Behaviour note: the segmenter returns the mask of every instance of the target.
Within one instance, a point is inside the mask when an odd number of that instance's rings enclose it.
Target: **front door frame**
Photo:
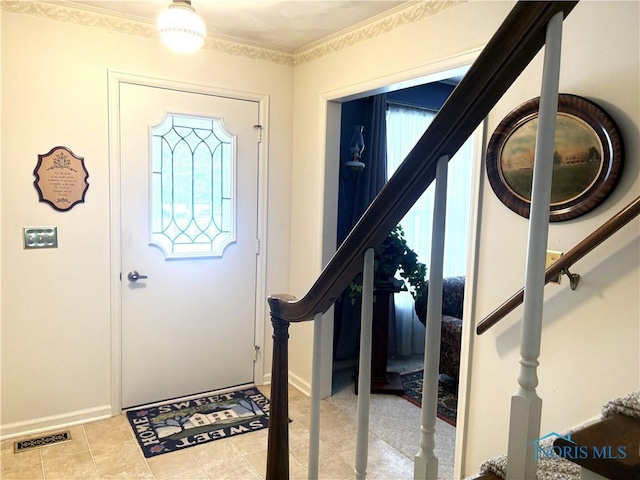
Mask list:
[[[254,364],[254,381],[261,381],[264,376],[264,332],[266,313],[266,267],[267,235],[268,135],[263,134],[268,131],[268,123],[269,95],[238,91],[211,86],[150,77],[109,70],[108,75],[109,140],[110,194],[110,229],[111,349],[111,411],[113,416],[120,414],[122,409],[122,322],[121,271],[121,192],[120,183],[121,177],[120,154],[120,117],[119,100],[120,84],[125,83],[197,93],[257,102],[259,106],[260,125],[256,125],[256,134],[260,139],[258,150],[258,181],[257,229],[256,250],[257,254],[256,271],[255,345],[257,354]]]

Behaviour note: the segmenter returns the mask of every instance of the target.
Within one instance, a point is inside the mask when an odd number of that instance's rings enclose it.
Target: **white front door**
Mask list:
[[[259,102],[120,82],[119,96],[120,128],[121,212],[122,383],[122,404],[124,408],[253,382],[256,278],[258,140],[254,126],[259,124]]]

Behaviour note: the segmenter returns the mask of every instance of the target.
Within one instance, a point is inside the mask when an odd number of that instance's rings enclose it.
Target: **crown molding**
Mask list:
[[[416,2],[409,6],[402,7],[393,13],[381,16],[366,22],[363,26],[321,41],[317,44],[305,48],[294,55],[294,66],[314,60],[329,54],[352,46],[363,41],[371,39],[389,32],[399,27],[414,23],[437,14],[444,10],[470,1],[468,0],[429,0]]]
[[[384,34],[402,26],[420,21],[470,0],[425,0],[415,2],[408,2],[409,6],[402,6],[390,13],[380,15],[356,27],[322,40],[296,53],[289,53],[237,41],[232,41],[209,34],[202,48],[213,50],[231,55],[270,62],[283,65],[294,66],[314,60]],[[2,0],[1,5],[3,11],[10,13],[25,14],[56,21],[103,29],[120,33],[150,38],[159,39],[155,25],[141,19],[120,17],[103,12],[76,8],[61,3],[57,4],[40,1],[16,1]]]
[[[120,33],[155,39],[159,39],[155,25],[141,20],[120,17],[100,12],[74,8],[65,5],[36,1],[11,1],[3,0],[1,5],[4,12],[30,15],[46,19],[89,27],[99,28]],[[293,55],[275,50],[227,40],[208,35],[202,48],[209,49],[236,56],[267,61],[284,65],[293,65]]]
[[[154,27],[149,24],[135,20],[121,18],[96,12],[73,8],[67,6],[48,3],[37,1],[12,1],[2,0],[2,10],[9,13],[24,14],[61,22],[70,23],[90,27],[94,27],[112,30],[122,33],[150,38],[157,37]]]

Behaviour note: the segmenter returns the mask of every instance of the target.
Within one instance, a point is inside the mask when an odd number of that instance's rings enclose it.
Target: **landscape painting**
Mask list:
[[[579,196],[589,189],[597,179],[602,168],[603,148],[599,138],[589,125],[577,117],[564,113],[558,113],[556,130],[551,199],[551,204],[555,205],[567,202]],[[508,188],[518,197],[527,202],[531,202],[531,190],[538,115],[516,127],[505,142],[500,155],[500,163],[501,173]]]

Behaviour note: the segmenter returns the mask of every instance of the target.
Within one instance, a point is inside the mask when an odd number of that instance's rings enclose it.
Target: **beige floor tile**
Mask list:
[[[320,414],[321,428],[327,428],[337,424],[350,425],[356,426],[354,420],[343,412],[327,402],[321,402],[320,407]],[[294,402],[290,402],[289,409],[289,415],[291,419],[299,422],[308,429],[310,425],[311,407],[310,399],[305,397]]]
[[[268,430],[266,429],[218,440],[179,451],[161,455],[145,460],[123,414],[112,418],[71,428],[73,442],[36,449],[19,454],[13,454],[13,440],[2,441],[2,480],[97,479],[99,474],[101,479],[156,480],[264,479],[266,469]],[[321,405],[320,479],[333,480],[353,479],[354,474],[356,425],[354,420],[324,400]],[[289,468],[291,480],[307,479],[310,411],[310,399],[292,387],[289,393],[291,422],[289,426],[290,454]],[[372,480],[408,479],[413,477],[413,461],[387,444],[374,434],[369,434],[368,478]],[[268,387],[260,390],[268,396]]]
[[[41,465],[42,460],[40,448],[35,448],[18,453],[14,453],[13,446],[14,440],[7,440],[2,442],[2,453],[0,459],[0,463],[3,469],[6,467],[25,467],[36,464]]]
[[[135,441],[129,438],[129,441],[117,443],[100,448],[92,448],[91,450],[98,473],[102,476],[103,472],[110,470],[122,465],[132,464],[134,469],[136,465],[143,465],[148,470],[144,458]]]
[[[413,457],[410,458],[405,455],[371,433],[369,439],[369,448],[376,452],[378,452],[389,462],[399,464],[408,464],[413,465]],[[419,447],[416,445],[416,454],[418,453]]]
[[[309,451],[308,446],[299,447],[295,445],[291,445],[290,450],[291,456],[302,465],[306,468],[309,462]],[[320,444],[319,459],[329,456],[333,455],[335,453],[332,449],[322,442]]]
[[[4,461],[5,457],[10,457],[14,455],[14,442],[20,440],[29,438],[29,436],[21,437],[0,441],[0,458]],[[24,455],[34,451],[35,450],[28,450],[20,453]]]
[[[189,450],[199,465],[206,470],[211,467],[225,463],[233,462],[243,460],[243,456],[237,446],[232,442],[231,438],[227,439],[221,439],[193,447]]]
[[[185,471],[196,470],[201,468],[191,453],[187,450],[171,452],[153,457],[146,460],[155,478],[159,480],[165,480],[179,475]]]
[[[395,449],[373,435],[370,435],[368,447],[368,462],[373,463],[377,462],[384,463],[392,463],[403,464],[407,463],[413,465],[413,462],[400,452]],[[355,465],[356,449],[352,447],[352,449],[340,451],[339,456],[346,462],[351,465]]]
[[[209,477],[199,466],[197,469],[189,470],[181,472],[177,474],[166,479],[167,480],[207,480],[214,477]]]
[[[378,439],[374,438],[370,434],[370,441],[368,449],[367,478],[373,480],[384,480],[407,479],[413,477],[413,461],[384,442]],[[339,455],[348,465],[355,465],[355,459],[356,453],[355,448],[339,453]]]
[[[105,464],[102,469],[98,468],[100,480],[114,480],[118,479],[125,480],[153,480],[154,478],[149,468],[144,460],[140,460],[132,463],[125,463],[118,465],[111,465],[108,469]]]
[[[413,462],[401,453],[389,446],[383,442],[378,442],[374,445],[370,444],[368,450],[367,473],[367,478],[379,480],[408,479],[413,477]],[[356,452],[355,448],[342,452],[338,455],[349,465],[355,465]]]
[[[3,458],[5,455],[9,455],[13,454],[13,442],[22,438],[16,438],[14,439],[2,440],[0,443],[0,454]]]
[[[333,429],[321,428],[320,433],[320,440],[330,447],[335,452],[341,452],[352,449],[355,449],[356,443],[356,434],[355,429],[345,428],[335,428]]]
[[[67,454],[44,459],[44,473],[46,479],[67,480],[96,480],[99,478],[91,455],[89,451],[73,454]]]
[[[309,430],[298,422],[292,422],[290,425],[290,431],[289,446],[291,455],[304,466],[308,466],[309,446]],[[320,440],[319,449],[319,458],[333,454],[333,450],[324,442]]]
[[[236,436],[232,437],[231,440],[242,453],[245,454],[267,449],[268,441],[268,429],[264,429],[258,431]]]
[[[356,427],[356,421],[343,412],[334,408],[323,410],[321,410],[320,417],[320,424],[322,429],[328,429],[330,430],[335,428],[351,430],[355,431]]]
[[[370,480],[404,480],[413,478],[413,463],[409,461],[409,464],[403,462],[401,463],[396,463],[389,461],[384,462],[375,462],[369,465],[367,477]]]
[[[290,387],[289,390],[289,396],[288,396],[290,404],[299,403],[309,403],[310,405],[311,400],[310,396],[307,395],[292,387]]]
[[[261,478],[258,473],[246,459],[241,458],[232,462],[215,464],[204,468],[209,478],[217,480],[258,480]]]
[[[343,480],[352,479],[354,475],[354,471],[353,467],[349,465],[341,458],[336,454],[331,454],[333,455],[326,456],[319,459],[319,480]]]
[[[292,421],[289,425],[289,435],[290,443],[295,440],[296,441],[307,439],[309,438],[309,429],[300,423],[296,421]]]
[[[310,405],[299,404],[301,405],[289,405],[289,418],[295,421],[299,422],[306,427],[309,428],[310,424],[310,417],[311,409]]]
[[[289,475],[290,480],[308,480],[308,475],[307,464],[302,464],[293,458],[292,458],[289,466],[290,470]]]
[[[70,432],[72,440],[62,443],[50,445],[51,446],[42,447],[41,451],[43,460],[46,464],[47,460],[69,455],[75,455],[81,453],[89,452],[89,447],[83,427],[84,426],[76,426],[68,429]],[[50,434],[56,433],[56,431],[46,433]]]
[[[261,451],[254,452],[244,455],[246,459],[258,473],[262,477],[266,476],[267,450],[263,450]]]
[[[0,478],[3,480],[42,480],[44,476],[42,464],[38,463],[36,464],[14,465],[7,465],[3,462],[0,472]]]
[[[265,451],[255,452],[245,455],[245,458],[250,462],[252,466],[259,474],[261,479],[266,476],[267,452],[265,449]],[[306,467],[299,463],[291,454],[289,458],[290,479],[292,480],[296,479],[305,480],[308,478]]]
[[[90,423],[84,425],[86,435],[92,450],[98,448],[103,448],[113,444],[132,440],[134,438],[124,415],[119,415],[108,419]]]

